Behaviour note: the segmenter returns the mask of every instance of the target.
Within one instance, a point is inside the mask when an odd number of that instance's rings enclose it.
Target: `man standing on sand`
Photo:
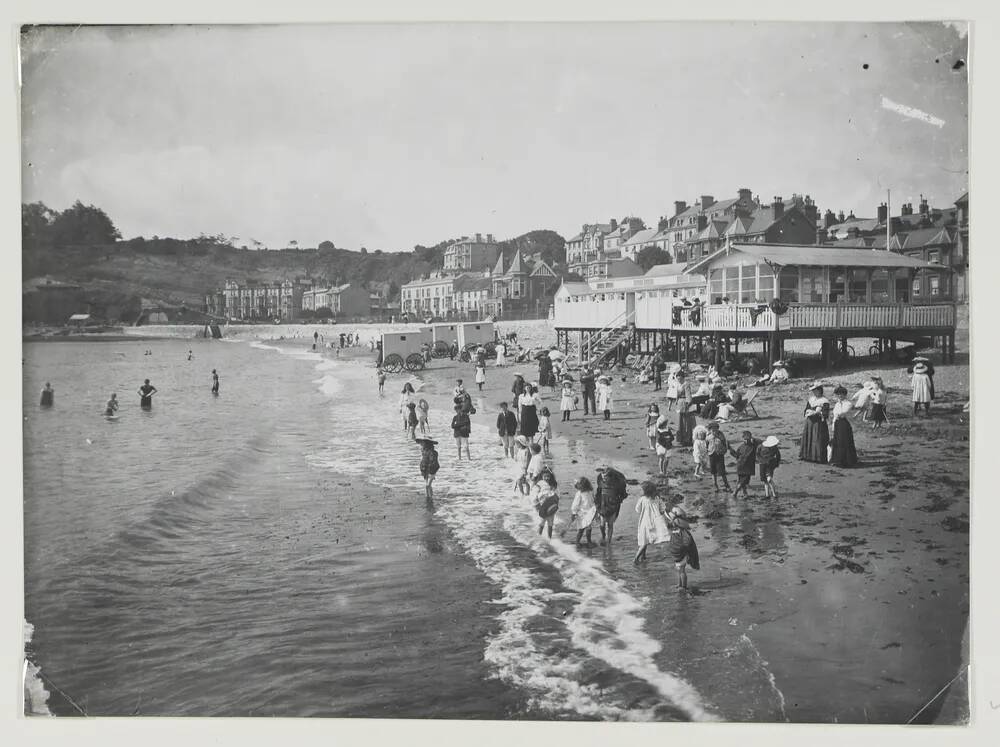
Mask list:
[[[597,414],[596,401],[596,383],[595,372],[589,365],[586,365],[580,378],[583,391],[583,398],[585,415],[592,414]]]

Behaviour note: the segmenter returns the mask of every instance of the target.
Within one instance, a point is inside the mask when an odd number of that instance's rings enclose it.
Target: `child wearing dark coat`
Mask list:
[[[733,492],[733,497],[736,498],[742,489],[744,499],[748,497],[748,492],[747,488],[755,471],[756,463],[756,455],[759,444],[753,437],[751,431],[742,431],[742,441],[736,450],[729,449],[737,461],[737,468],[738,483]]]

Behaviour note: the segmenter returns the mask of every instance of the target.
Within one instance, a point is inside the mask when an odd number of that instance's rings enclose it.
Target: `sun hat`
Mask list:
[[[517,435],[514,440],[517,444],[524,446],[528,445],[528,438],[522,435]]]
[[[916,356],[912,359],[914,363],[915,362],[928,362],[931,360],[927,357],[923,356]]]
[[[772,364],[772,367],[785,367],[786,365],[784,361],[783,360],[779,360]]]
[[[818,381],[813,381],[808,387],[808,391],[813,391],[817,389],[823,389],[823,383]]]
[[[426,438],[415,439],[417,443],[431,445],[437,445],[438,441],[432,439]]]
[[[922,374],[927,372],[928,370],[927,366],[923,363],[918,363],[913,367],[913,372],[917,374]]]
[[[780,443],[778,438],[772,435],[765,438],[762,445],[766,447],[771,447],[776,446]]]
[[[841,385],[836,386],[832,392],[836,395],[846,396],[848,392],[846,388]]]

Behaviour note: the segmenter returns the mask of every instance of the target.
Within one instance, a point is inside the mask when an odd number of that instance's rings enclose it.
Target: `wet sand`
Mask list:
[[[668,645],[665,664],[697,683],[712,682],[716,668],[713,657],[741,656],[758,663],[772,681],[773,720],[852,723],[963,722],[969,713],[962,686],[946,687],[968,662],[963,646],[969,607],[969,424],[961,409],[969,397],[967,365],[939,366],[935,378],[937,396],[929,418],[913,417],[907,376],[900,368],[856,369],[822,379],[830,387],[843,383],[851,393],[872,372],[883,376],[889,391],[890,427],[874,433],[858,419],[852,421],[861,464],[849,470],[798,461],[806,378],[761,390],[754,403],[761,417],[721,425],[733,445],[745,428],[759,438],[774,434],[781,439],[782,463],[776,476],[780,499],[767,502],[755,476],[749,501],[713,490],[711,477],[693,478],[690,449],[674,449],[665,483],[654,475],[658,467],[643,430],[649,402],[665,403],[652,386],[614,378],[615,411],[610,422],[575,411],[570,423],[560,423],[557,391],[541,393],[553,416],[552,462],[565,500],[559,515],[568,522],[572,480],[581,473],[592,477],[599,461],[613,461],[634,484],[624,505],[612,547],[583,551],[604,559],[609,572],[647,599],[646,629],[663,642],[691,632],[674,630],[676,605],[687,605],[701,629],[696,633],[713,654],[689,660]],[[636,568],[631,561],[635,548],[637,483],[652,477],[660,481],[672,502],[682,504],[695,519],[692,529],[702,555],[702,571],[690,573],[691,593],[676,591],[674,570],[664,551],[651,547],[648,562]],[[509,400],[513,370],[521,370],[529,382],[537,378],[535,364],[489,365],[482,394],[475,388],[472,365],[438,359],[417,376],[444,391],[460,376],[479,405],[473,420],[493,427],[499,401]],[[373,360],[367,348],[342,350],[340,359]],[[387,389],[395,392],[406,373],[388,378]],[[473,444],[473,453],[500,448],[495,444]],[[735,484],[734,461],[729,457],[730,482]],[[736,636],[736,647],[719,643]]]

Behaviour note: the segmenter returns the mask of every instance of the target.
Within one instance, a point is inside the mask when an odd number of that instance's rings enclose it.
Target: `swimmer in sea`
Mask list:
[[[193,351],[191,350],[189,350],[187,360],[189,361],[193,360]]]
[[[217,373],[216,369],[212,369],[212,379],[213,383],[211,392],[217,396],[219,393],[219,377]]]
[[[119,404],[115,393],[112,393],[106,405],[106,408],[104,414],[107,417],[113,417],[119,408]]]
[[[51,407],[54,403],[54,390],[49,382],[47,382],[40,395],[40,406],[45,407]]]
[[[139,388],[138,393],[141,398],[140,403],[140,407],[144,409],[151,409],[152,405],[152,395],[156,393],[157,389],[151,384],[149,379],[145,379],[143,385]]]

